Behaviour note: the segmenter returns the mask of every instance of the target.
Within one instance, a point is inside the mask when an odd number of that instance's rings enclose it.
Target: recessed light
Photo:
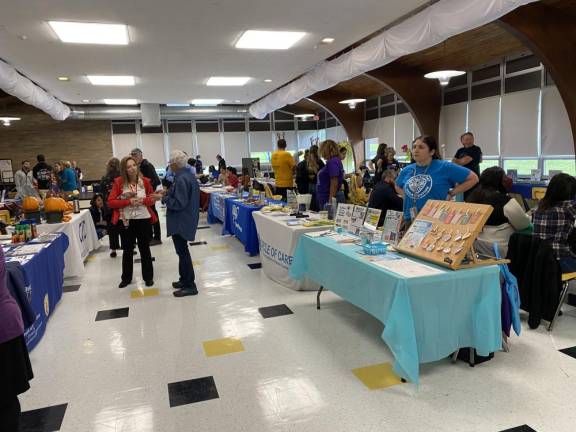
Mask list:
[[[304,121],[308,119],[309,118],[314,117],[314,114],[297,114],[293,116],[295,117],[304,120]]]
[[[59,76],[58,79],[60,81],[70,81],[70,78],[66,76]]]
[[[103,86],[135,86],[135,78],[132,76],[113,76],[91,75],[86,76],[92,85]]]
[[[235,100],[235,103],[241,103],[241,100]]]
[[[246,84],[250,79],[249,77],[210,77],[205,85],[210,86],[242,86]]]
[[[191,105],[187,103],[167,103],[166,106],[169,107],[188,107]]]
[[[84,103],[88,103],[91,101],[88,99],[82,99],[82,102]]]
[[[270,83],[273,81],[270,79],[265,79],[264,82],[266,83]]]
[[[136,105],[138,104],[138,100],[136,99],[103,99],[104,103],[108,105]]]
[[[222,99],[194,99],[190,102],[194,105],[199,106],[215,106],[220,104],[225,101]]]
[[[109,24],[81,22],[49,21],[49,24],[62,42],[68,43],[91,44],[120,45],[127,45],[129,42],[127,26],[123,24]]]
[[[328,37],[321,40],[322,45],[323,44],[330,44],[334,42],[336,40],[333,38]]]
[[[305,36],[306,33],[302,32],[274,31],[247,30],[242,35],[234,47],[241,49],[259,49],[282,50],[289,49],[296,43]]]

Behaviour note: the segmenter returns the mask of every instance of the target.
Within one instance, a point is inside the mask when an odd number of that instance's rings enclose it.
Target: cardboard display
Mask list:
[[[473,248],[474,242],[481,231],[493,210],[491,206],[487,205],[447,201],[429,200],[420,212],[396,248],[399,252],[455,270],[483,265],[491,265],[508,261],[505,260],[485,259],[479,260]]]

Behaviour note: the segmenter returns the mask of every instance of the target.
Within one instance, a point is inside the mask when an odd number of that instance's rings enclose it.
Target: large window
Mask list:
[[[250,152],[251,158],[259,158],[261,164],[269,164],[270,162],[271,153],[269,152]]]
[[[486,169],[495,166],[499,166],[499,160],[497,159],[483,159],[483,160],[480,164],[480,171],[481,173]]]
[[[543,175],[548,176],[550,170],[558,170],[570,175],[575,176],[576,174],[576,162],[574,158],[570,159],[545,159],[543,169]]]
[[[538,169],[538,159],[504,159],[504,170],[507,171],[512,169],[516,169],[519,176],[530,176],[533,169]]]

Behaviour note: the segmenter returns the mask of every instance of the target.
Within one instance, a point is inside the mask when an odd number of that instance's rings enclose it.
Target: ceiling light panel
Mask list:
[[[255,49],[278,50],[285,50],[290,48],[307,34],[303,32],[270,31],[253,30],[247,30],[242,35],[234,47],[241,49]]]
[[[107,105],[136,105],[138,104],[138,100],[136,99],[103,99],[104,103]]]
[[[248,77],[210,77],[205,85],[210,86],[243,86],[251,79]]]
[[[109,24],[81,22],[49,21],[49,24],[61,41],[65,43],[92,44],[115,45],[128,45],[129,41],[127,25],[121,24]]]
[[[191,103],[196,106],[215,106],[220,104],[225,101],[222,99],[192,99]]]
[[[114,76],[92,75],[88,75],[87,77],[91,84],[97,86],[135,86],[135,78],[132,76]]]

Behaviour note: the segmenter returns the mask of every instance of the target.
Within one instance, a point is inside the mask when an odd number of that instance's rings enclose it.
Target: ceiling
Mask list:
[[[83,98],[97,104],[103,98],[136,98],[142,102],[163,103],[183,103],[195,98],[222,98],[228,103],[250,103],[305,72],[316,64],[430,1],[424,0],[355,0],[306,1],[302,0],[212,0],[200,1],[170,0],[162,2],[147,0],[118,1],[106,0],[91,2],[72,0],[29,0],[4,2],[0,19],[0,58],[16,67],[23,74],[66,103],[80,104]],[[127,46],[62,44],[47,25],[47,20],[60,20],[117,23],[129,25],[131,44]],[[243,30],[248,29],[306,31],[308,35],[289,51],[267,51],[237,50],[232,46]],[[86,79],[86,74],[105,75],[133,75],[137,77],[137,85],[133,87],[93,87]],[[253,78],[245,87],[205,87],[205,81],[211,76],[249,76]],[[316,46],[323,37],[335,37],[334,44]],[[71,82],[59,82],[57,76],[70,76]],[[273,83],[263,83],[268,77]]]

